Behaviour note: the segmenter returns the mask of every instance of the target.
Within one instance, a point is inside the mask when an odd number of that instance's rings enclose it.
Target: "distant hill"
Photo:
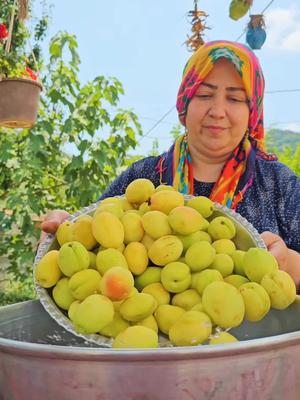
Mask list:
[[[300,132],[294,132],[296,131],[278,129],[274,128],[275,129],[271,129],[266,132],[266,146],[268,151],[275,151],[273,150],[277,149],[280,151],[284,150],[285,147],[291,147],[292,149],[296,149],[299,144],[300,146]]]

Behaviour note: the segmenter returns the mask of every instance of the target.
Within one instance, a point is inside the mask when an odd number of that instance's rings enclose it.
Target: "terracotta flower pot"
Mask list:
[[[42,85],[35,81],[29,79],[17,78],[8,78],[0,81],[0,126],[12,128],[29,128],[33,126],[36,120],[38,110],[40,93],[42,89]]]

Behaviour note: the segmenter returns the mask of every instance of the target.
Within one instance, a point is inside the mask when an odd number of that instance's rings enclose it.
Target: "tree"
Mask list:
[[[117,109],[119,98],[123,91],[122,85],[117,79],[98,76],[92,81],[82,85],[78,77],[80,61],[75,37],[65,32],[59,34],[52,39],[50,45],[50,61],[45,69],[42,81],[44,87],[38,121],[33,128],[20,130],[0,129],[0,214],[1,240],[0,255],[8,255],[10,262],[9,270],[16,277],[22,279],[30,273],[32,267],[36,245],[40,233],[33,216],[40,217],[48,209],[63,208],[72,212],[96,201],[112,180],[117,176],[129,149],[135,148],[137,141],[136,137],[142,132],[136,115],[130,110]]]
[[[290,147],[285,148],[283,151],[278,153],[279,161],[288,166],[291,170],[295,172],[296,175],[300,177],[300,144],[295,148],[297,149],[294,149]]]

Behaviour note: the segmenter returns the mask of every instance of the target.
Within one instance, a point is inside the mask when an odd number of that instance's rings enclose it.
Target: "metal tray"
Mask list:
[[[88,341],[103,347],[111,347],[112,339],[98,334],[81,334],[75,331],[72,323],[68,318],[66,313],[64,312],[56,305],[51,296],[51,291],[43,288],[36,284],[35,277],[35,267],[42,257],[50,250],[60,248],[54,235],[47,235],[46,239],[40,245],[38,249],[34,264],[34,278],[36,291],[41,302],[45,309],[55,321],[68,331]],[[225,216],[231,219],[235,226],[237,231],[236,239],[233,239],[238,249],[246,250],[252,247],[258,247],[265,248],[265,245],[256,229],[244,218],[239,214],[228,208],[215,203],[215,211],[209,219],[210,220],[217,216]],[[98,202],[84,208],[68,219],[73,221],[83,214],[87,214],[92,215],[101,202]],[[170,347],[172,346],[168,338],[163,335],[159,335],[159,347]],[[185,200],[192,198],[192,196],[185,196]]]

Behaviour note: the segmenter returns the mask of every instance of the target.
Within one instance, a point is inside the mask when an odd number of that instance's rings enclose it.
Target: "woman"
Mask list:
[[[102,196],[102,198],[123,194],[127,186],[132,180],[143,177],[152,180],[155,186],[164,183],[173,186],[182,193],[207,196],[213,200],[234,209],[254,225],[260,233],[269,250],[276,257],[281,268],[290,274],[298,287],[300,282],[300,179],[285,166],[277,161],[277,157],[264,152],[263,106],[264,80],[258,60],[246,46],[228,41],[215,41],[206,44],[195,52],[186,65],[177,99],[177,108],[180,120],[186,129],[186,134],[177,139],[167,152],[158,157],[148,157],[135,163],[117,178]],[[44,231],[53,232],[67,214],[55,211],[49,214],[42,226]]]

